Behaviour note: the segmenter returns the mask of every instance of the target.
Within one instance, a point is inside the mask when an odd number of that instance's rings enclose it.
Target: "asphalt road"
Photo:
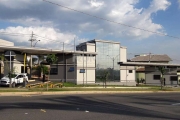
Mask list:
[[[59,95],[53,96],[55,95],[49,96],[24,96],[10,97],[0,96],[0,120],[122,120],[120,119],[127,120],[180,120],[180,93],[151,93],[146,94],[106,94],[84,95]]]

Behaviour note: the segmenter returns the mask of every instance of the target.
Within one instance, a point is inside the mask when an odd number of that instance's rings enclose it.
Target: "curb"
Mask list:
[[[117,93],[121,94],[125,94],[123,93],[130,94],[137,93],[141,94],[146,93],[180,93],[180,91],[68,91],[54,92],[50,92],[46,91],[48,92],[13,92],[9,93],[3,92],[5,93],[0,93],[0,97],[3,96],[32,96],[47,95],[76,95],[80,94],[78,95],[83,94],[119,94]]]

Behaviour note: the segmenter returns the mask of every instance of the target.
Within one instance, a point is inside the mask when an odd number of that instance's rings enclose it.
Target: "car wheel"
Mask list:
[[[15,88],[16,85],[14,81],[12,84],[13,89],[14,88]]]

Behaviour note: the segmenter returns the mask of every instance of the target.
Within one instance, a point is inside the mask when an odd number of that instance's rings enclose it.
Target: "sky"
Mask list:
[[[180,17],[180,0],[49,0],[51,3],[47,2],[48,0],[0,0],[0,39],[11,41],[15,43],[15,46],[31,46],[30,38],[32,37],[32,31],[33,33],[33,37],[36,41],[33,42],[33,46],[42,48],[63,49],[63,41],[65,49],[73,50],[74,39],[77,44],[94,39],[106,40],[120,42],[121,46],[127,47],[127,54],[129,59],[138,54],[166,54],[171,57],[173,63],[180,63],[180,56],[179,52],[180,46],[180,23],[179,25]]]

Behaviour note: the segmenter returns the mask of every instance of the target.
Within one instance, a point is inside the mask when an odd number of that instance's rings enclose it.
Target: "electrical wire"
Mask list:
[[[148,32],[155,34],[161,35],[173,38],[178,39],[180,39],[179,37],[174,36],[162,33],[148,30],[141,28],[136,27],[122,23],[117,22],[110,20],[104,18],[89,14],[89,13],[84,12],[71,8],[65,6],[55,3],[45,0],[42,1],[55,5],[68,9],[79,13],[87,15],[92,17],[106,21],[117,24],[127,27],[140,30]]]
[[[26,36],[30,36],[32,34],[26,34],[20,33],[16,33],[4,32],[0,32],[0,34],[4,35],[17,36],[23,36],[21,35]]]

